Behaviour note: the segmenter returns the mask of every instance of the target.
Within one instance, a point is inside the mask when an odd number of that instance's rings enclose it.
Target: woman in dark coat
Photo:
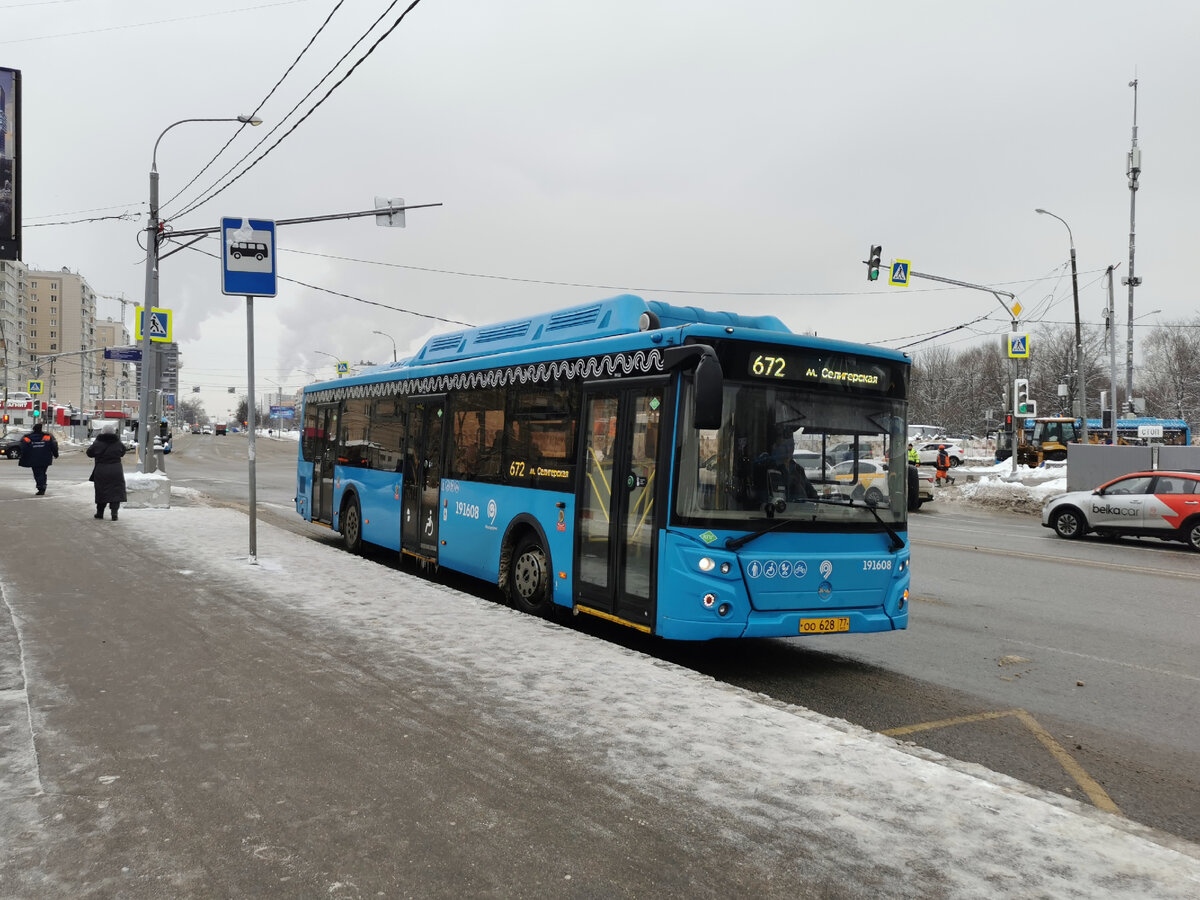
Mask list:
[[[114,422],[107,422],[102,427],[101,432],[87,450],[87,456],[95,460],[94,468],[90,479],[94,482],[95,499],[97,510],[94,518],[102,519],[105,506],[109,505],[112,520],[117,520],[120,503],[127,500],[124,475],[121,460],[126,451],[124,444],[118,439]]]

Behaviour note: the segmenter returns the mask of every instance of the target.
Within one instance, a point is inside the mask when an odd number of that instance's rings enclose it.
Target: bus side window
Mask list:
[[[373,469],[392,472],[400,472],[402,468],[406,421],[406,410],[403,399],[398,398],[388,398],[376,402],[370,430],[370,439],[368,465]]]
[[[493,449],[493,435],[503,432],[505,417],[505,396],[501,389],[483,389],[455,394],[452,422],[450,477],[474,480],[494,480],[501,474],[501,459],[499,451]]]

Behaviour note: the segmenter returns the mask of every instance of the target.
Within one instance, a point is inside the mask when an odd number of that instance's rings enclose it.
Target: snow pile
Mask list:
[[[960,467],[954,470],[954,476],[959,483],[957,493],[962,499],[975,505],[1039,515],[1047,498],[1067,491],[1066,465],[1052,463],[1036,468],[1021,467],[1013,474],[1011,461],[1006,461],[990,466]],[[970,481],[962,483],[967,476],[973,476]]]

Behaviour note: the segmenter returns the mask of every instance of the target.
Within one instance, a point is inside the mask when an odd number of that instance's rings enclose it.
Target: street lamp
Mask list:
[[[205,118],[190,118],[177,121],[166,127],[160,134],[154,144],[149,181],[149,216],[146,237],[146,262],[145,295],[142,324],[143,338],[138,442],[141,471],[146,474],[154,471],[154,464],[148,454],[149,440],[150,394],[151,375],[153,368],[153,347],[150,330],[152,311],[158,304],[158,233],[160,225],[159,218],[158,176],[156,157],[159,144],[167,132],[179,125],[191,122],[236,122],[258,126],[262,120],[255,116],[240,115],[235,117]]]
[[[1086,390],[1082,373],[1082,345],[1078,290],[1076,252],[1071,229],[1065,220],[1055,214],[1043,209],[1039,208],[1034,211],[1039,214],[1048,215],[1060,221],[1068,230],[1070,246],[1070,256],[1074,305],[1074,310],[1076,345],[1075,376],[1080,398],[1081,439],[1082,443],[1088,443],[1088,432],[1086,398]]]
[[[313,352],[318,354],[327,356],[335,360],[335,364],[339,366],[342,361],[338,357],[330,353],[324,351],[320,351],[314,350]],[[340,371],[337,371],[337,377],[340,378],[342,374]],[[336,372],[336,365],[335,370]]]
[[[387,337],[390,339],[393,345],[393,362],[397,362],[397,352],[395,339],[388,334],[374,329],[371,333]]]

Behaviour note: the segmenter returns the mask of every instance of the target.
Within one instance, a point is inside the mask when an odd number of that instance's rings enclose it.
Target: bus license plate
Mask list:
[[[801,619],[799,625],[799,634],[815,634],[841,632],[848,632],[850,628],[850,617],[828,617],[830,618]]]

